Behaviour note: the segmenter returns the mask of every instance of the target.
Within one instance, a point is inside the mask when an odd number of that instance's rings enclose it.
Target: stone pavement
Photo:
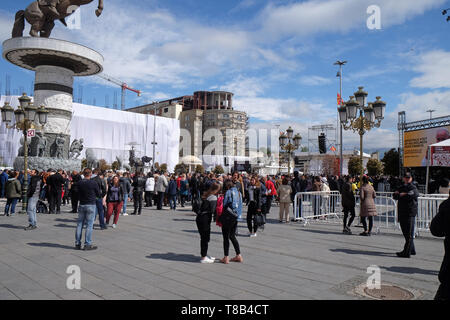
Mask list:
[[[247,238],[246,223],[241,223],[239,240],[244,259],[244,264],[232,263],[228,265],[218,263],[207,265],[199,263],[199,237],[195,223],[195,217],[188,207],[177,211],[144,209],[142,216],[120,216],[117,229],[100,230],[95,226],[93,237],[98,250],[89,252],[73,250],[76,215],[67,212],[71,209],[66,205],[61,215],[38,215],[38,230],[24,232],[23,227],[27,225],[27,216],[18,214],[14,217],[0,216],[0,299],[159,299],[163,300],[180,299],[255,300],[330,299],[367,299],[352,293],[353,289],[368,280],[367,267],[375,265],[381,268],[381,279],[383,284],[392,284],[419,291],[418,299],[432,299],[438,286],[438,272],[443,255],[443,241],[425,234],[416,240],[418,256],[408,259],[397,258],[394,253],[400,250],[403,244],[403,238],[399,232],[389,232],[371,237],[349,236],[341,235],[341,225],[312,224],[306,227],[300,224],[279,224],[277,220],[278,208],[273,208],[264,232],[259,233],[257,238]],[[69,265],[78,265],[81,270],[81,290],[69,290],[65,284],[69,276],[66,272]],[[209,254],[217,258],[223,255],[222,238],[219,227],[213,225]],[[0,212],[3,212],[4,201],[0,201]],[[359,233],[361,229],[353,227],[354,233]],[[230,255],[235,254],[231,246]]]

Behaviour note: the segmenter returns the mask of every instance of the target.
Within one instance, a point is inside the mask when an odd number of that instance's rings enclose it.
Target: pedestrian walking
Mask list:
[[[8,170],[4,169],[0,174],[0,198],[4,198],[5,196],[5,192],[6,184],[9,178],[8,171]]]
[[[132,187],[133,185],[133,200],[134,210],[132,214],[135,215],[141,215],[142,211],[143,197],[143,195],[145,191],[146,179],[143,174],[143,172],[139,172],[135,176],[134,175]]]
[[[37,219],[36,215],[37,211],[37,204],[39,200],[40,193],[43,183],[38,171],[33,169],[31,172],[31,180],[29,188],[27,193],[28,201],[27,214],[28,216],[29,226],[25,228],[26,231],[33,230],[37,228]]]
[[[234,262],[238,262],[242,263],[243,259],[241,255],[239,243],[236,237],[236,232],[238,221],[238,213],[237,209],[242,201],[242,199],[239,194],[239,192],[231,180],[227,180],[224,184],[224,192],[225,192],[223,204],[223,211],[220,217],[220,222],[222,225],[222,229],[224,252],[224,258],[221,259],[220,262],[228,265],[230,261]],[[236,255],[235,257],[230,260],[229,257],[229,253],[230,241],[232,242]]]
[[[352,190],[352,186],[353,178],[347,176],[346,181],[343,185],[341,194],[342,198],[342,204],[344,216],[343,223],[344,224],[343,233],[346,234],[351,235],[352,233],[350,228],[356,216],[355,211],[356,202],[354,194]]]
[[[176,210],[177,199],[178,191],[177,185],[177,181],[175,178],[175,176],[172,176],[168,185],[167,192],[169,199],[170,210]]]
[[[280,185],[277,192],[279,196],[279,203],[280,207],[279,212],[279,222],[282,223],[289,223],[289,215],[291,200],[292,187],[289,184],[289,179],[285,176],[282,181],[282,185]]]
[[[106,225],[109,225],[112,214],[114,214],[114,216],[112,228],[116,228],[121,210],[123,205],[125,193],[123,187],[123,186],[120,182],[120,178],[117,176],[113,176],[111,183],[108,188],[106,199],[107,207],[106,221]]]
[[[17,171],[11,171],[5,187],[5,193],[7,200],[5,208],[5,216],[15,216],[15,210],[17,203],[21,197],[22,187],[20,181],[18,180],[19,172]]]
[[[46,182],[47,186],[47,193],[49,200],[49,214],[61,214],[60,210],[62,198],[63,184],[64,186],[65,180],[63,176],[62,177],[63,170],[58,168],[57,172],[51,171],[54,173],[48,177]]]
[[[123,216],[128,216],[127,209],[127,204],[130,198],[131,194],[131,187],[132,189],[131,183],[128,172],[125,172],[123,176],[124,177],[121,177],[120,181],[123,187],[125,193],[124,196],[123,212]]]
[[[397,256],[403,258],[410,258],[411,255],[416,255],[415,244],[414,246],[415,227],[415,223],[418,212],[418,202],[419,192],[414,184],[412,183],[413,179],[411,173],[407,172],[404,176],[403,181],[403,185],[393,194],[393,198],[398,201],[398,216],[400,225],[405,239],[405,243],[403,251],[397,252]]]
[[[450,301],[450,197],[440,205],[438,213],[432,221],[430,226],[430,230],[433,235],[437,237],[445,237],[444,245],[445,253],[443,261],[441,267],[439,275],[440,286],[434,300],[445,301]]]
[[[82,180],[81,176],[77,171],[73,171],[71,176],[70,191],[70,195],[71,199],[72,209],[71,213],[77,213],[78,211],[79,196],[78,193],[78,183]]]
[[[80,203],[78,213],[78,218],[75,236],[75,247],[77,250],[81,250],[81,242],[83,226],[86,225],[84,250],[94,250],[98,248],[92,244],[92,235],[96,212],[96,200],[101,197],[101,191],[98,184],[94,181],[91,180],[92,172],[89,168],[83,171],[84,180],[79,182],[79,197]]]
[[[159,175],[158,179],[156,183],[155,190],[158,194],[157,210],[162,210],[164,198],[166,190],[167,186],[168,188],[167,172],[162,173],[164,174]]]
[[[374,199],[376,198],[376,193],[374,189],[370,184],[367,176],[363,176],[362,181],[362,186],[360,189],[361,208],[360,215],[362,224],[364,228],[364,232],[359,235],[364,236],[371,236],[373,225],[373,220],[374,216],[377,216],[377,212]],[[367,226],[367,218],[369,222],[369,226]]]
[[[101,230],[106,230],[107,226],[105,222],[105,209],[104,207],[106,204],[107,185],[105,180],[104,177],[104,172],[100,171],[100,169],[95,169],[92,173],[96,176],[92,178],[92,181],[96,182],[101,192],[101,196],[96,199],[96,214],[99,218],[99,222]]]
[[[197,214],[196,221],[197,226],[200,237],[201,258],[200,262],[206,264],[214,263],[215,259],[216,258],[208,256],[208,245],[210,241],[211,225],[212,220],[215,215],[217,202],[217,195],[220,190],[220,184],[214,182],[210,187],[208,191],[204,192],[201,198],[201,202],[200,207]]]
[[[261,183],[257,176],[253,176],[250,181],[250,185],[248,189],[249,202],[248,206],[247,215],[247,224],[249,232],[250,237],[257,237],[258,224],[255,218],[257,214],[262,214],[263,204],[262,196]]]
[[[150,173],[148,173],[145,185],[145,207],[152,207],[152,201],[154,196],[155,186],[155,180],[153,175],[150,171]]]

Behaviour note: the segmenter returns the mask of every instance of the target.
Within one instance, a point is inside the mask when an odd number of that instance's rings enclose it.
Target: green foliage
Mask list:
[[[176,174],[183,174],[187,173],[188,169],[186,165],[182,163],[175,165],[175,169],[174,169]]]
[[[213,172],[216,174],[220,174],[219,175],[224,173],[225,172],[223,167],[219,165],[218,165],[214,168]]]
[[[198,173],[202,174],[205,173],[205,170],[203,166],[201,165],[197,165],[195,168],[195,172]]]
[[[111,166],[105,161],[107,160],[102,159],[98,161],[100,162],[99,163],[98,168],[102,171],[110,170],[111,168]]]
[[[393,176],[397,176],[400,174],[399,165],[399,157],[400,157],[399,153],[396,149],[392,149],[386,153],[381,161],[384,165],[384,174],[386,175]]]
[[[351,157],[348,163],[348,169],[349,175],[353,176],[357,176],[361,175],[363,168],[359,157]]]
[[[367,164],[367,167],[368,175],[372,177],[378,176],[382,174],[383,172],[383,164],[379,161],[375,159],[370,159]]]
[[[87,159],[82,159],[81,164],[82,170],[86,168],[87,168]]]
[[[167,170],[167,164],[164,163],[160,165],[159,168],[161,171],[166,172]]]
[[[116,171],[120,169],[120,165],[118,161],[114,161],[111,166],[112,170],[115,170]]]

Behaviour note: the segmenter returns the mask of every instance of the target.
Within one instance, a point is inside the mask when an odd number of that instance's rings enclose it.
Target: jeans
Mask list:
[[[177,197],[176,193],[175,195],[169,195],[169,198],[170,208],[175,210],[176,208],[177,200],[176,202]]]
[[[36,226],[37,222],[36,213],[36,206],[38,201],[38,197],[33,197],[28,199],[28,203],[27,212],[28,216],[29,224],[33,226]]]
[[[255,202],[254,201],[250,201],[249,203],[247,215],[247,223],[248,229],[250,233],[256,233],[258,229],[258,225],[255,223],[254,218],[254,217],[257,213],[257,206]]]
[[[154,194],[153,191],[145,191],[145,197],[146,207],[152,207],[152,203],[153,195]]]
[[[368,216],[370,217],[367,217],[369,221],[369,228],[367,228],[367,226],[366,217],[361,217],[361,221],[363,225],[364,229],[365,232],[369,232],[369,234],[372,230],[373,226],[373,216]]]
[[[222,226],[223,243],[224,249],[224,256],[227,257],[229,256],[229,251],[230,243],[229,245],[230,239],[232,243],[236,253],[236,255],[241,255],[239,243],[236,237],[237,222],[234,222],[230,224],[227,223]]]
[[[114,218],[113,222],[116,226],[117,225],[119,217],[123,204],[123,202],[109,202],[107,205],[106,223],[109,224],[111,218],[113,213],[114,213]]]
[[[128,195],[126,192],[124,195],[123,207],[123,211],[122,211],[124,215],[126,212],[128,199]]]
[[[164,198],[165,193],[163,192],[158,192],[158,199],[157,208],[158,210],[162,210]]]
[[[96,204],[92,205],[79,205],[78,216],[77,227],[75,237],[75,245],[81,245],[82,232],[84,224],[88,224],[87,225],[85,236],[85,245],[92,245],[92,234],[96,211]]]
[[[106,226],[105,221],[105,217],[103,204],[103,200],[101,198],[96,200],[96,217],[98,214],[99,218],[99,223],[101,228],[105,228]],[[96,218],[95,216],[94,220],[94,222]]]
[[[7,202],[5,208],[5,214],[8,215],[9,211],[10,208],[11,210],[11,215],[14,215],[15,213],[15,208],[17,203],[19,199],[20,198],[10,198],[6,200],[8,201]]]

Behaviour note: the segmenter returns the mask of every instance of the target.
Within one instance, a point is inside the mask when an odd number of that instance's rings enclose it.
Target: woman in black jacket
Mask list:
[[[207,256],[208,248],[208,244],[210,240],[211,227],[211,223],[214,215],[215,216],[217,201],[217,195],[220,189],[220,184],[214,182],[207,191],[203,193],[202,198],[200,209],[198,212],[196,220],[197,227],[201,238],[201,263],[214,263],[215,259],[211,257]]]
[[[248,187],[248,201],[249,199],[247,218],[247,224],[249,231],[251,237],[257,237],[257,232],[258,226],[254,218],[258,213],[261,213],[263,205],[263,195],[261,191],[261,183],[256,175],[251,178],[249,189]]]
[[[110,219],[114,211],[114,219],[112,227],[116,228],[121,210],[124,202],[124,198],[125,192],[123,185],[120,180],[119,176],[114,176],[111,183],[108,188],[106,200],[107,204],[106,225],[110,225],[109,224]]]
[[[352,187],[353,178],[347,177],[342,189],[342,203],[344,215],[344,219],[343,221],[344,225],[343,234],[352,234],[350,227],[355,219],[355,204],[356,206],[355,198]],[[347,224],[349,213],[350,215],[350,219]]]

